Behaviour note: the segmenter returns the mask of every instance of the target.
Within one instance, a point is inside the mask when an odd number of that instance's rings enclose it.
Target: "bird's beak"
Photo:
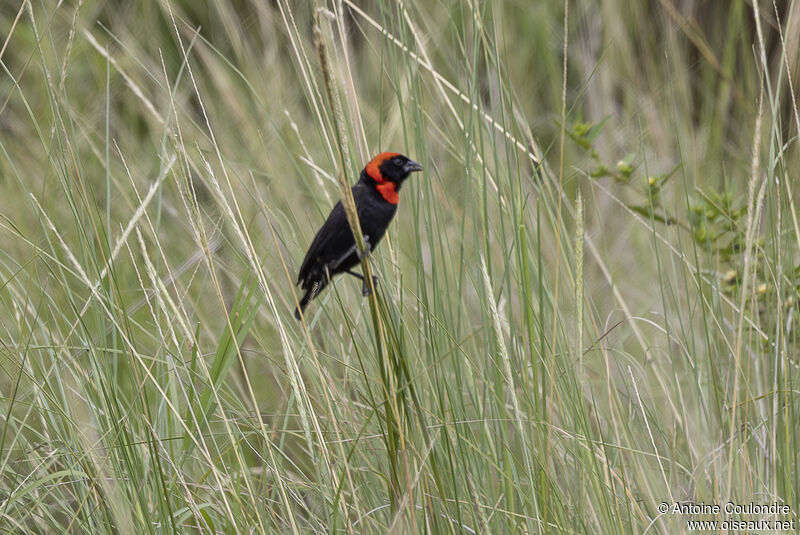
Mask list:
[[[420,171],[424,168],[418,163],[412,160],[409,160],[404,164],[403,169],[406,173],[417,172],[415,171]]]

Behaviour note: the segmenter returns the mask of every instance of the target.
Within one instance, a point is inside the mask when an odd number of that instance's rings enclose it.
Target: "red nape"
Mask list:
[[[398,192],[396,188],[396,184],[392,182],[384,182],[376,186],[377,190],[380,194],[388,203],[393,204],[398,204],[399,200],[399,196]]]
[[[389,152],[383,152],[374,157],[366,166],[365,168],[367,175],[380,184],[386,182],[379,168],[382,163],[387,160],[400,155],[399,153]]]

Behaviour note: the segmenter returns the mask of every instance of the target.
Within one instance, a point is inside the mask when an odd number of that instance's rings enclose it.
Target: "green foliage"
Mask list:
[[[593,166],[586,174],[595,179],[610,177],[622,185],[630,185],[632,181],[641,180],[644,184],[634,199],[624,204],[630,211],[654,222],[664,225],[677,225],[688,232],[698,248],[704,252],[709,261],[706,270],[719,269],[719,287],[723,294],[732,300],[741,296],[743,272],[745,268],[745,249],[748,209],[743,193],[736,194],[729,183],[722,192],[697,186],[689,195],[691,199],[683,217],[670,215],[664,205],[663,196],[665,189],[679,170],[679,166],[664,174],[636,178],[635,153],[630,153],[618,161],[615,169],[603,162],[596,144],[609,118],[605,117],[600,123],[576,122],[567,134],[591,159]],[[782,314],[775,314],[770,310],[772,298],[769,291],[772,267],[767,256],[766,266],[759,266],[753,274],[752,287],[756,290],[745,298],[755,300],[766,327],[766,332],[773,332],[776,327],[775,322],[782,319]],[[758,256],[763,254],[765,244],[763,239],[755,239],[753,243]],[[795,275],[786,282],[797,288],[797,273],[800,268],[799,263],[794,267]],[[787,298],[788,307],[794,305],[791,289]]]

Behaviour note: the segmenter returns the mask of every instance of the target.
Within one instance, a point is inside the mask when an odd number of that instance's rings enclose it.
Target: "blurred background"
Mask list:
[[[798,278],[800,274],[797,163],[798,9],[794,2],[744,0],[458,1],[190,1],[12,0],[0,8],[0,533],[673,533],[687,531],[689,520],[729,518],[659,512],[660,502],[787,504],[791,515],[733,515],[734,520],[795,520],[798,510]],[[369,259],[380,285],[374,298],[362,298],[360,281],[342,277],[308,307],[304,323],[294,320],[295,276],[308,245],[341,193],[339,179],[352,183],[369,158],[382,151],[401,151],[425,167],[407,182],[387,238]]]

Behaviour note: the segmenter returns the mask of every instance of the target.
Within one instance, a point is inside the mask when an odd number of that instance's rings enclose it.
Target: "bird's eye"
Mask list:
[[[398,166],[401,166],[403,163],[402,159],[398,157],[396,157],[395,159],[394,157],[393,163]]]

